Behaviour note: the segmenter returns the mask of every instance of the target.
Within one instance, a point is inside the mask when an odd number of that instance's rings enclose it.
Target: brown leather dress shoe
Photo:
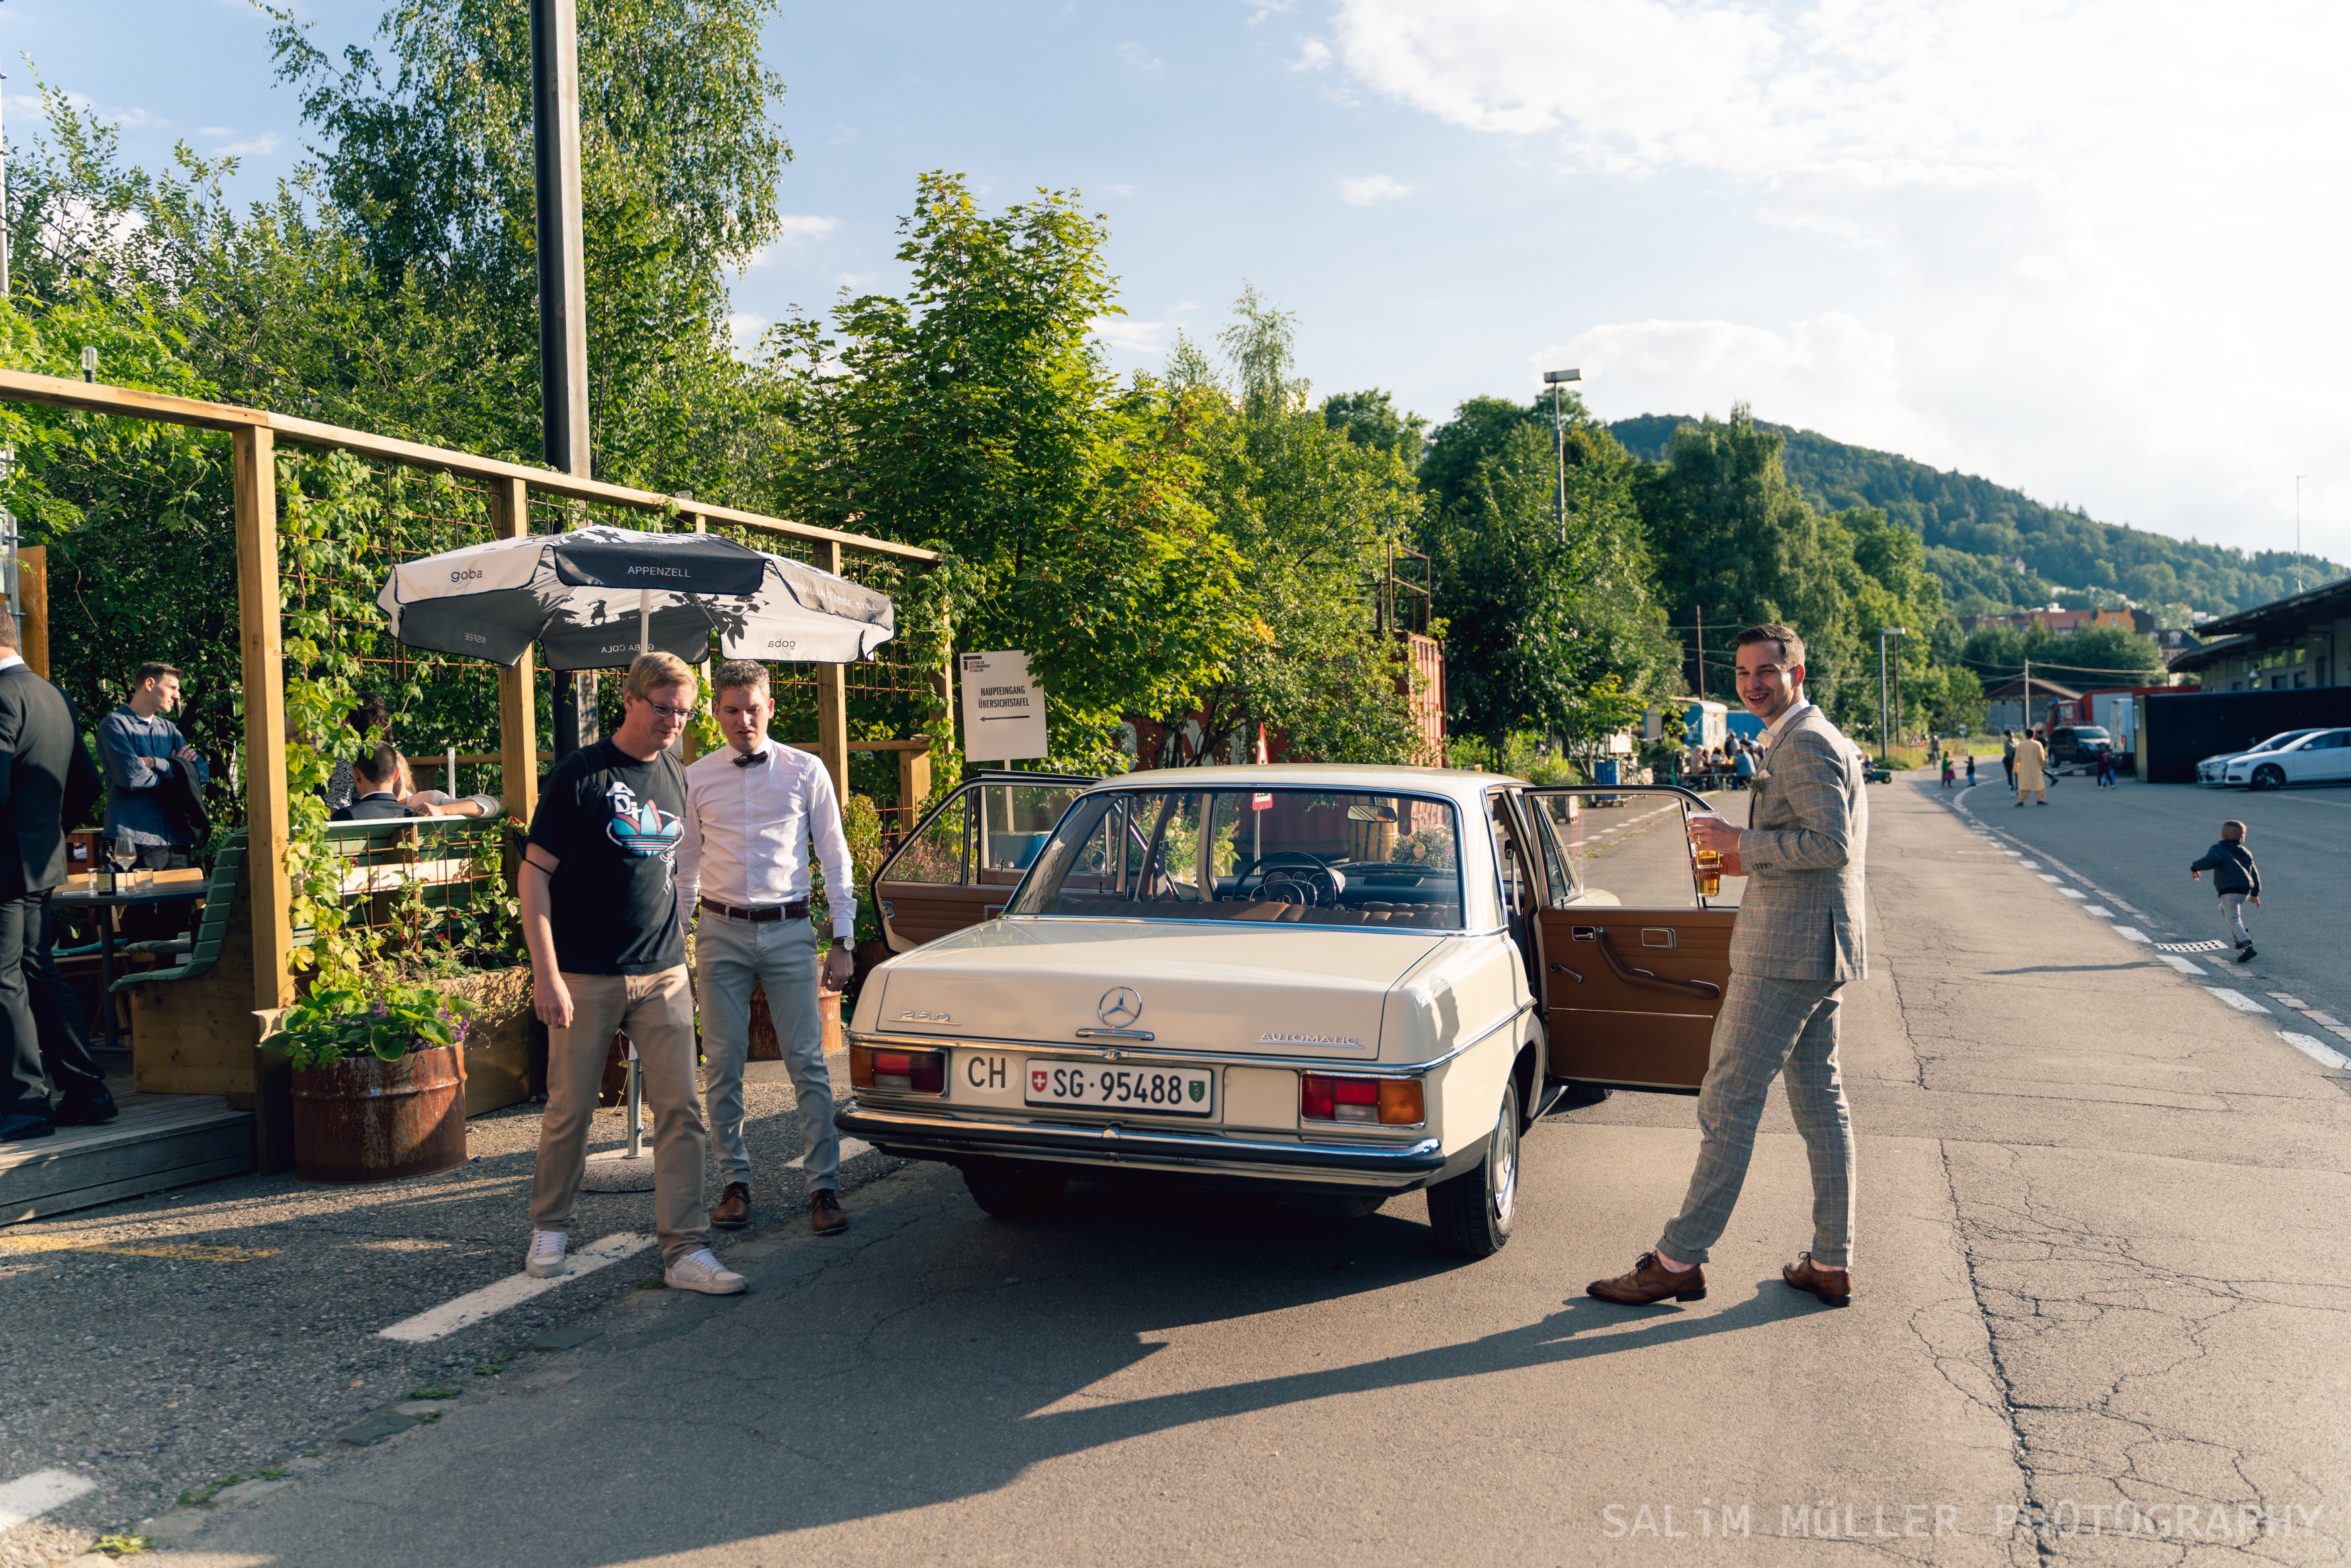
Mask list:
[[[1796,1262],[1783,1268],[1783,1280],[1792,1288],[1813,1293],[1826,1305],[1840,1306],[1848,1304],[1852,1293],[1851,1271],[1844,1269],[1825,1269],[1814,1264],[1809,1252],[1804,1252]]]
[[[811,1194],[810,1206],[812,1228],[817,1235],[833,1235],[846,1231],[849,1222],[834,1191],[831,1189],[820,1189]]]
[[[1704,1300],[1708,1291],[1702,1264],[1679,1272],[1668,1271],[1653,1251],[1640,1255],[1632,1272],[1611,1279],[1594,1281],[1587,1286],[1587,1295],[1625,1304],[1647,1305],[1670,1297],[1681,1302]]]
[[[730,1182],[725,1186],[718,1202],[712,1210],[710,1223],[716,1228],[732,1230],[745,1228],[750,1220],[750,1193],[747,1183]]]

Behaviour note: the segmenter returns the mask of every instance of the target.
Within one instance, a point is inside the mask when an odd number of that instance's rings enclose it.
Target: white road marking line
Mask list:
[[[2062,878],[2058,876],[2044,872],[2038,873],[2039,878],[2049,884],[2057,885],[2062,884]]]
[[[2020,858],[2020,865],[2025,868],[2038,870],[2040,862]],[[2057,880],[2053,877],[2048,877],[2049,880]]]
[[[2113,919],[2112,913],[2105,908],[2094,905],[2085,905],[2085,912],[2093,916],[2107,919]]]
[[[656,1238],[643,1233],[623,1233],[609,1235],[569,1254],[569,1268],[565,1274],[542,1279],[517,1272],[428,1311],[378,1331],[378,1336],[419,1345],[441,1339],[555,1288],[653,1247]]]
[[[2193,962],[2186,959],[2166,953],[2158,953],[2158,959],[2182,973],[2201,977],[2201,971]]]
[[[2128,940],[2144,944],[2149,943],[2150,940],[2142,932],[2134,928],[2124,926],[2113,927],[2116,933]]]
[[[2282,1029],[2278,1033],[2282,1040],[2325,1066],[2337,1071],[2351,1070],[2351,1059],[2311,1036]]]
[[[2221,987],[2208,988],[2211,994],[2228,1005],[2239,1011],[2252,1013],[2269,1014],[2270,1010],[2242,992]]]
[[[2086,895],[2076,889],[2061,886],[2058,890],[2064,896],[2074,898],[2081,899],[2086,898]]]
[[[2308,1011],[2308,1004],[2297,997],[2286,993],[2277,992],[2268,992],[2271,999],[2280,1002],[2289,1008],[2298,1011]]]
[[[852,1137],[844,1137],[839,1143],[839,1161],[844,1164],[864,1153],[871,1152],[873,1147],[863,1140]],[[789,1163],[788,1168],[806,1168],[806,1154]]]
[[[0,1486],[0,1531],[9,1530],[96,1489],[94,1479],[61,1468],[38,1470]]]

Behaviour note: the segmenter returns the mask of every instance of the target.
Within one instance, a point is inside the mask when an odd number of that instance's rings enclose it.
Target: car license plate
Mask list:
[[[1027,1104],[1206,1116],[1214,1113],[1214,1074],[1211,1070],[1176,1067],[1132,1067],[1030,1059],[1024,1085]]]

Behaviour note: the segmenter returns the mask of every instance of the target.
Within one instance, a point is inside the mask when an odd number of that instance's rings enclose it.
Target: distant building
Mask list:
[[[1970,633],[1987,628],[2025,630],[2039,627],[2057,635],[2069,635],[2086,627],[2109,626],[2143,633],[2153,632],[2153,618],[2146,611],[2134,607],[2114,609],[2051,609],[1960,617],[1960,628]]]
[[[2344,661],[2351,653],[2351,577],[2332,584],[2205,622],[2197,628],[2202,642],[2170,656],[2169,668],[2176,673],[2195,673],[2206,692],[2279,691],[2351,684]]]

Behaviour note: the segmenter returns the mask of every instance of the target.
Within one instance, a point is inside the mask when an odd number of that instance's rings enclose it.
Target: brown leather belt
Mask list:
[[[705,897],[697,899],[702,909],[733,919],[754,922],[804,919],[809,916],[810,903],[806,899],[795,900],[780,906],[745,908],[728,905]]]

